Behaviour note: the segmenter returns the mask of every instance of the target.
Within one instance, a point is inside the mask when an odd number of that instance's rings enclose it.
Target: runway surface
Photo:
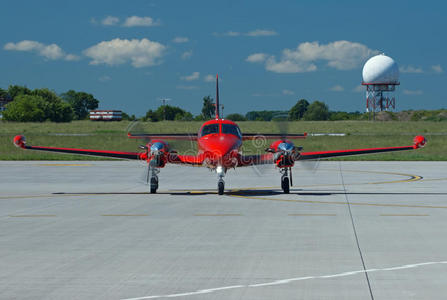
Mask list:
[[[279,188],[280,174],[272,168],[230,170],[225,178],[227,194],[221,197],[216,194],[216,175],[203,168],[169,166],[160,173],[160,194],[147,194],[148,187],[140,182],[144,168],[139,162],[110,161],[94,162],[0,162],[0,299],[159,299],[168,298],[191,299],[442,299],[447,293],[447,162],[320,162],[317,171],[294,167],[294,186],[289,195],[282,194]]]

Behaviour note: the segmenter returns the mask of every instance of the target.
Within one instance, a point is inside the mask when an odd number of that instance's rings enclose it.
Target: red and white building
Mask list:
[[[94,110],[90,111],[90,120],[95,121],[121,121],[122,119],[122,111],[118,110]]]

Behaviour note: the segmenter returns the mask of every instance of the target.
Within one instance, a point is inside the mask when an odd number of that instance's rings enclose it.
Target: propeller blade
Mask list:
[[[317,172],[318,169],[320,164],[320,159],[316,159],[314,160],[304,160],[300,161],[299,159],[296,163],[298,163],[300,167],[304,169],[313,173]]]
[[[278,113],[277,115],[276,113],[272,120],[273,121],[275,122],[281,137],[282,142],[283,141],[286,140],[289,129],[288,116],[286,113]]]
[[[145,134],[147,133],[145,129],[143,124],[139,121],[132,121],[128,126],[126,130],[128,134],[135,135]],[[150,142],[150,138],[146,137],[141,139],[139,139],[144,141],[144,145],[148,144]]]

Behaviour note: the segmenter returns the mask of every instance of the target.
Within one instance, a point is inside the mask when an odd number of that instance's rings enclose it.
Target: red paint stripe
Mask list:
[[[353,153],[357,152],[374,151],[378,151],[391,150],[389,151],[401,149],[402,150],[410,149],[414,149],[414,147],[412,146],[404,146],[402,147],[392,147],[374,148],[356,149],[338,150],[330,151],[310,152],[302,152],[301,154],[302,156],[311,155],[332,154],[336,154]]]

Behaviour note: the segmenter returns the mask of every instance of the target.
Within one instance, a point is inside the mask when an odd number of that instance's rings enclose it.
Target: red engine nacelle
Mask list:
[[[168,160],[168,156],[170,153],[170,149],[169,145],[165,142],[161,140],[152,140],[152,141],[148,143],[145,147],[146,151],[140,154],[140,159],[145,160],[149,162],[152,160],[156,160],[156,166],[162,168],[165,166]]]
[[[294,144],[289,140],[277,140],[271,144],[267,151],[274,153],[274,157],[275,163],[277,167],[282,168],[293,167],[296,158],[299,154]]]

